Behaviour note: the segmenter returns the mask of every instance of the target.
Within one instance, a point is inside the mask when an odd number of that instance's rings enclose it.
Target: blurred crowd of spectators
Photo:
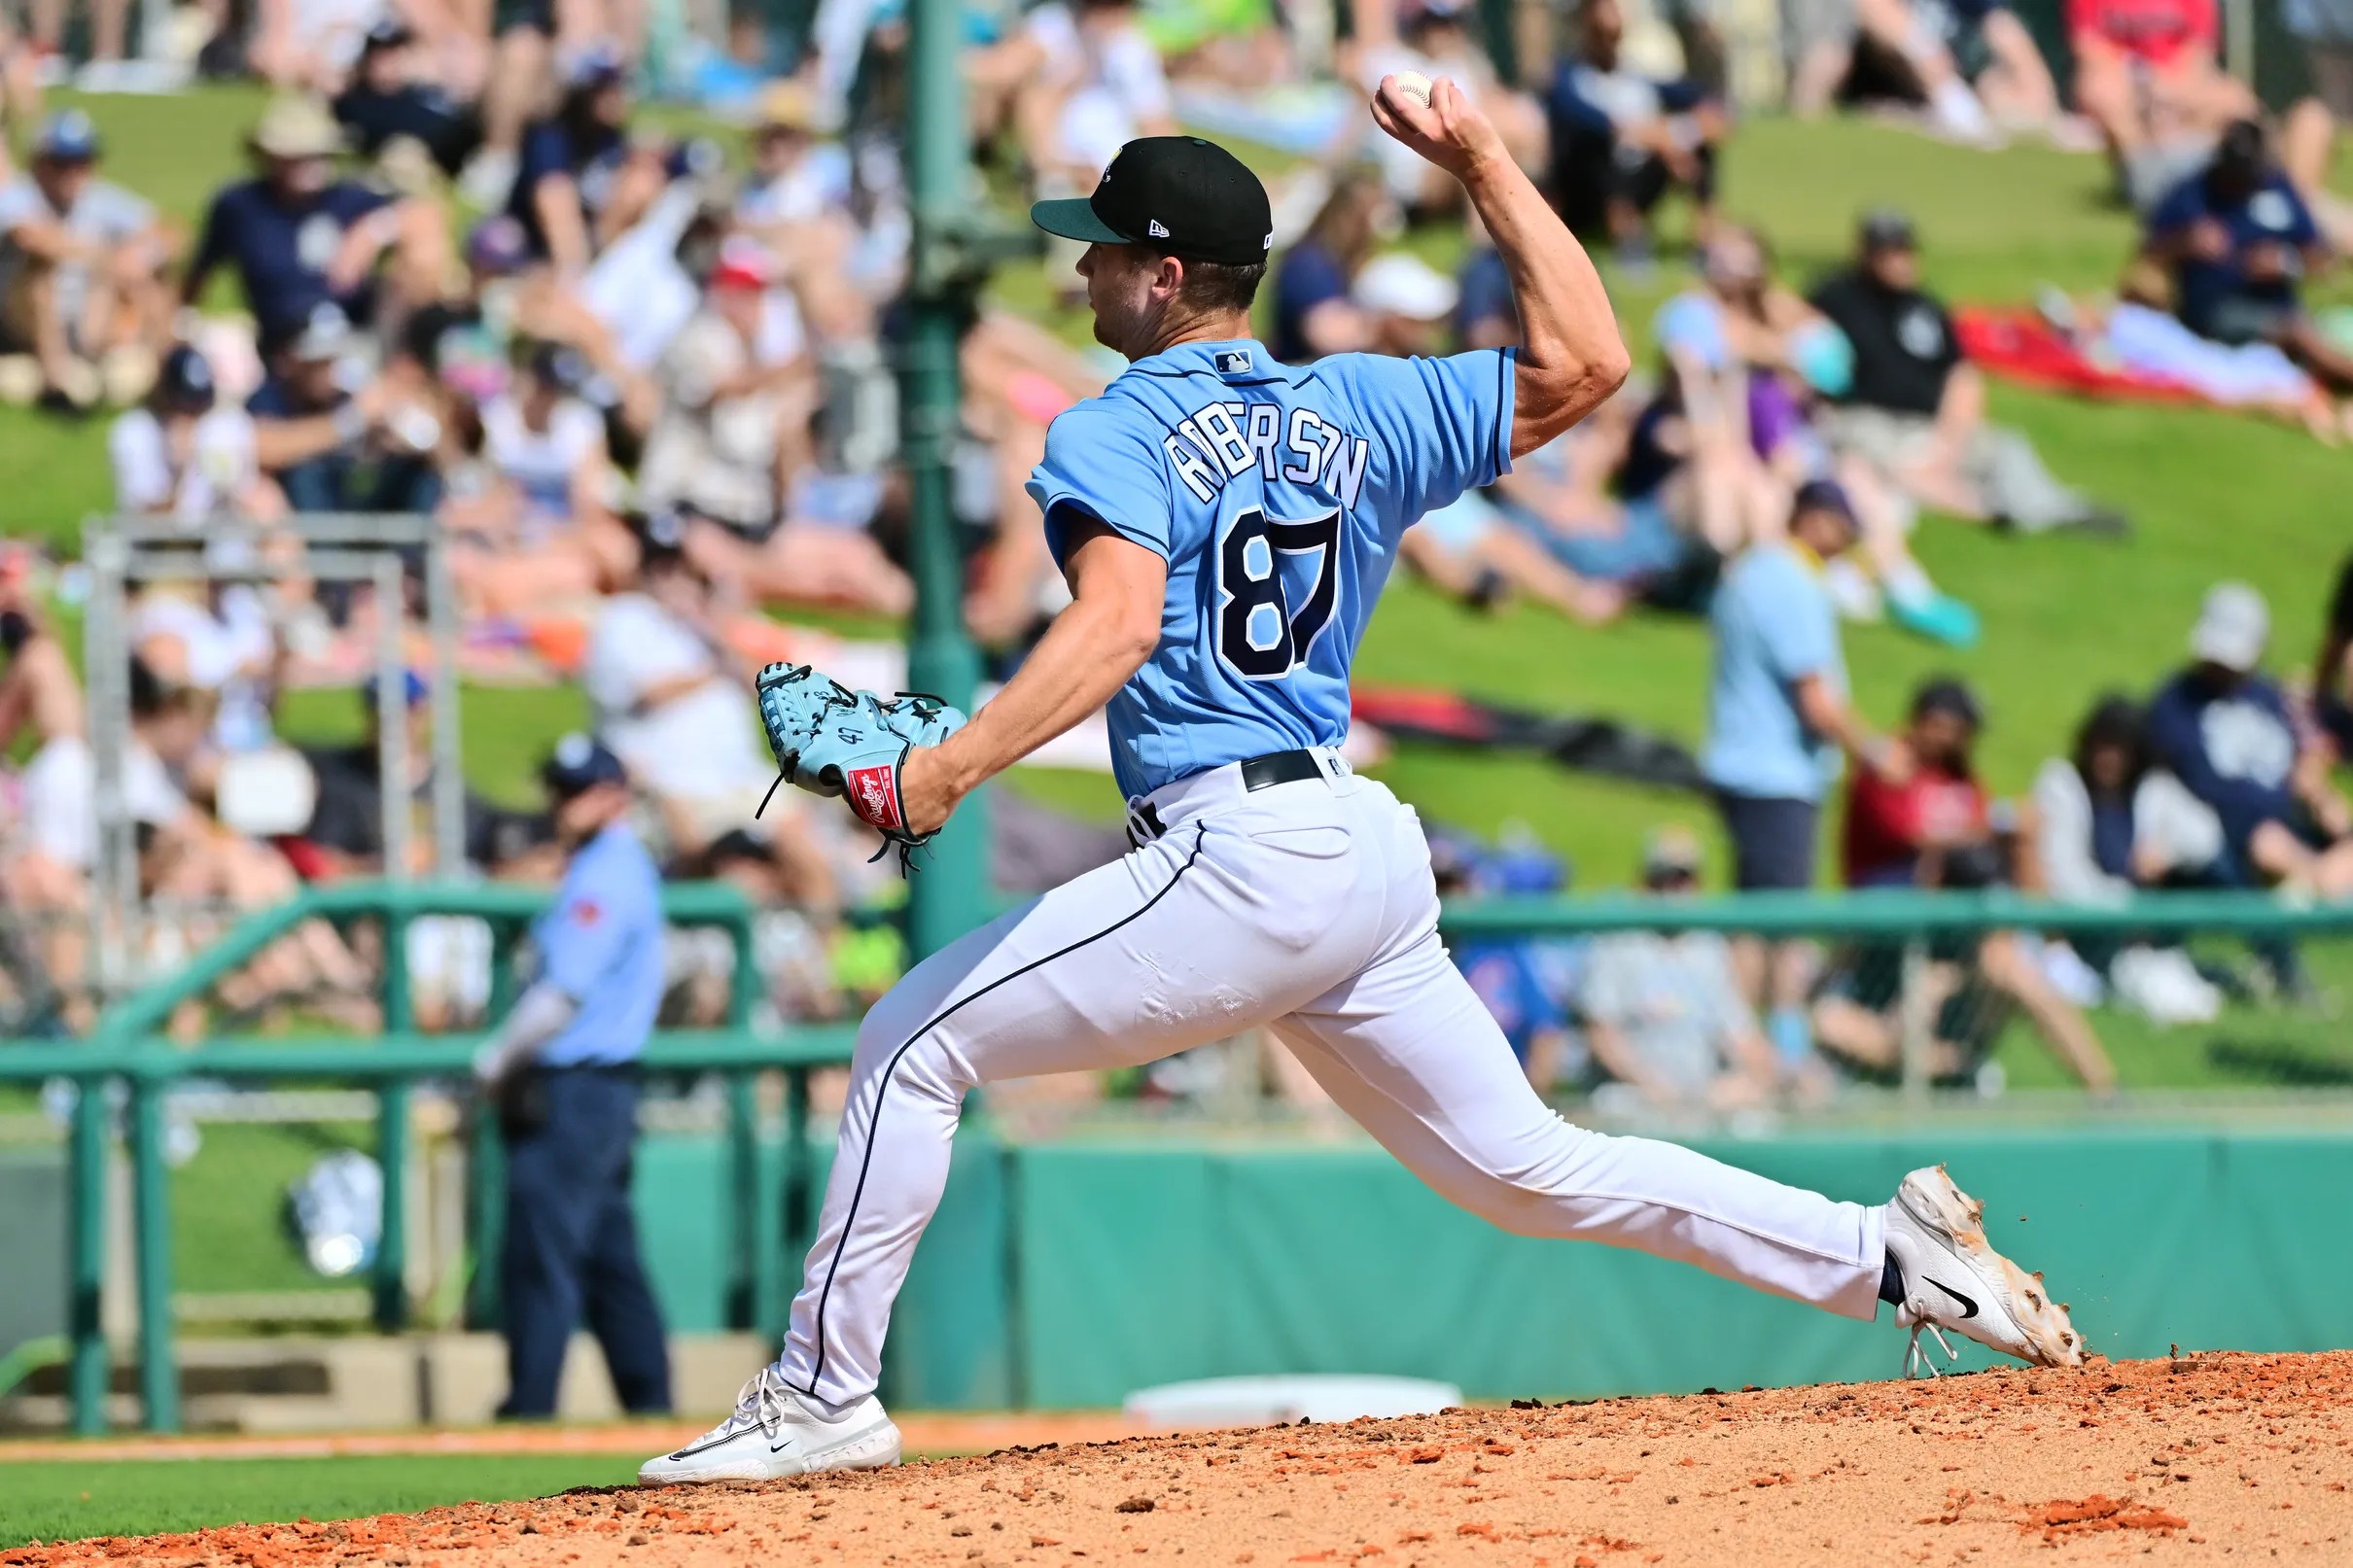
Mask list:
[[[283,689],[358,677],[385,615],[367,589],[248,570],[281,519],[312,512],[427,513],[449,549],[469,675],[576,679],[673,867],[731,878],[778,915],[762,938],[788,1012],[835,1012],[888,976],[892,956],[837,918],[875,894],[842,814],[755,808],[771,777],[743,700],[750,670],[815,645],[772,612],[819,609],[892,621],[912,604],[896,388],[911,237],[899,146],[907,29],[901,7],[827,0],[783,72],[751,23],[727,36],[737,129],[642,111],[641,88],[680,85],[658,19],[638,4],[199,0],[126,58],[124,5],[97,0],[79,87],[164,87],[190,73],[261,77],[275,90],[244,134],[247,168],[185,228],[110,177],[101,127],[82,107],[42,113],[41,89],[64,79],[65,7],[39,3],[0,40],[0,101],[18,152],[0,172],[0,398],[107,417],[116,508],[183,525],[191,570],[137,602],[128,783],[144,895],[215,912],[169,927],[180,950],[306,880],[381,870],[385,837],[374,741],[298,753],[275,734]],[[1933,582],[1908,541],[1924,514],[2033,533],[2128,530],[1994,420],[1907,212],[1863,213],[1847,265],[1786,278],[1767,235],[1725,217],[1722,154],[1736,128],[1722,7],[1522,6],[1519,68],[1507,77],[1463,0],[1191,2],[966,7],[969,130],[991,175],[1035,195],[1088,190],[1122,141],[1189,123],[1287,148],[1264,335],[1282,359],[1500,345],[1518,336],[1504,271],[1451,184],[1369,130],[1361,90],[1399,69],[1457,78],[1619,279],[1653,284],[1677,250],[1692,266],[1650,324],[1657,356],[1599,414],[1406,536],[1407,564],[1441,592],[1482,609],[1515,598],[1589,624],[1642,607],[1718,617],[1744,564],[1805,548],[1803,516],[1834,505],[1853,539],[1819,564],[1832,607],[1958,649],[1979,638],[1976,613]],[[2052,302],[2054,320],[2086,336],[2172,324],[2185,372],[2237,375],[2332,438],[2353,357],[2298,295],[2352,221],[2319,187],[2353,73],[2328,6],[2306,8],[2321,93],[2269,125],[2219,59],[2213,0],[2070,0],[2067,71],[2054,74],[2020,19],[1993,0],[1787,0],[1778,10],[1788,108],[1866,107],[1971,146],[2025,137],[2107,154],[2148,234],[2120,301]],[[2035,790],[2031,831],[1987,802],[1968,764],[1982,711],[1963,687],[1924,689],[1884,781],[1863,757],[1849,783],[1847,881],[2046,885],[2067,896],[2188,877],[2353,889],[2340,816],[2308,763],[2343,707],[2295,708],[2240,658],[2210,657],[2203,620],[2198,667],[2140,709],[2109,704]],[[1888,954],[1845,955],[1781,987],[1738,943],[1655,935],[1598,944],[1572,962],[1509,949],[1464,958],[1546,1082],[1604,1076],[1642,1096],[1734,1107],[1820,1082],[1816,1045],[1867,1073],[1892,1065]],[[954,487],[970,631],[1002,668],[1063,602],[1024,484],[1051,419],[1120,367],[1023,316],[976,304],[963,335]],[[0,882],[12,909],[39,917],[5,967],[47,978],[65,1025],[84,1024],[94,822],[82,694],[19,550],[5,571],[0,734],[25,755]],[[2177,953],[2132,944],[2067,962],[2022,935],[1938,957],[1946,993],[2020,1006],[2088,1082],[2106,1067],[2074,1007],[2107,985],[2187,1017],[2214,987]],[[295,934],[223,992],[228,1008],[358,1012],[376,953],[322,924]],[[428,923],[410,957],[433,1018],[478,1014],[487,948],[461,923]],[[546,876],[545,822],[468,798],[465,857],[485,876]],[[1697,846],[1669,835],[1648,846],[1640,883],[1663,898],[1696,884]],[[429,689],[409,673],[411,801],[430,797]],[[683,943],[682,973],[707,1012],[724,962]],[[299,822],[236,804],[270,782],[307,806]],[[1081,858],[1116,852],[1061,823],[1032,837]],[[1940,1072],[1965,1074],[1986,1039],[1940,1036]],[[2207,615],[2244,630],[2259,614],[2234,598]],[[216,537],[226,516],[265,526],[252,540]]]

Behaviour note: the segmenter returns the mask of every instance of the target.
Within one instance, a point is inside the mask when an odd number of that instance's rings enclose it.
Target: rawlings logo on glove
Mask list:
[[[771,664],[759,672],[755,684],[761,718],[781,778],[820,795],[845,798],[855,813],[905,854],[934,835],[907,831],[898,769],[912,746],[934,747],[965,725],[965,714],[934,698],[906,692],[890,699],[845,687],[805,665]]]

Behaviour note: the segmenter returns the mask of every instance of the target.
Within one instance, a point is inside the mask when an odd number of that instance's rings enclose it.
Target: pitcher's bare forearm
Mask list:
[[[1604,287],[1588,254],[1518,165],[1505,156],[1479,158],[1465,173],[1462,184],[1489,230],[1508,273],[1524,336],[1516,371],[1512,453],[1517,457],[1545,444],[1612,396],[1630,372],[1631,361]]]
[[[1442,78],[1423,90],[1385,77],[1371,103],[1372,116],[1383,130],[1459,181],[1490,233],[1510,280],[1524,340],[1517,366],[1511,450],[1516,457],[1543,445],[1610,397],[1630,372],[1631,362],[1604,289],[1587,254],[1518,165],[1493,123],[1456,83]]]

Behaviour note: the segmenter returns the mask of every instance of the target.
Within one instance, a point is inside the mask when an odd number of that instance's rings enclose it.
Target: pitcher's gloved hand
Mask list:
[[[912,747],[935,747],[966,723],[965,714],[935,698],[906,692],[888,699],[867,691],[853,691],[806,665],[772,664],[758,672],[755,687],[761,720],[783,779],[820,795],[846,798],[853,812],[905,854],[931,840],[937,827],[918,833],[909,829],[899,772]]]

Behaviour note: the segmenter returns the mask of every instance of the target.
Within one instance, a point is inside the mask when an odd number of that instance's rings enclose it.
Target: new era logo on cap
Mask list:
[[[1147,232],[1150,237],[1159,238],[1170,238],[1170,230],[1155,218],[1148,222]]]

